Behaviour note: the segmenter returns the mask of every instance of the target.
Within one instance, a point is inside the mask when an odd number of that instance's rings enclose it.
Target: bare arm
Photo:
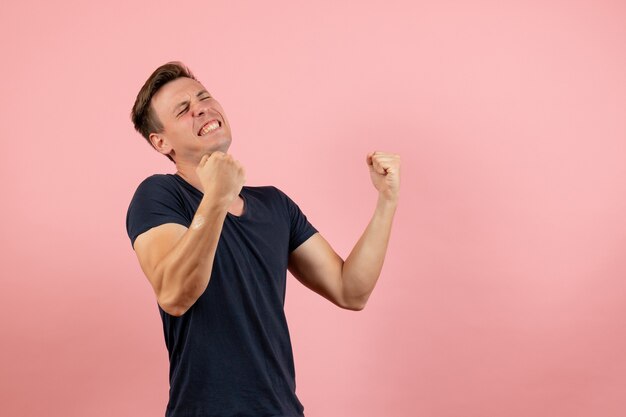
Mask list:
[[[150,282],[157,297],[159,305],[170,315],[179,316],[185,313],[197,300],[205,290],[208,284],[219,239],[228,208],[243,186],[243,168],[229,156],[221,153],[213,153],[210,159],[204,156],[197,170],[201,180],[204,178],[203,186],[205,193],[189,228],[176,224],[169,223],[153,228],[137,237],[134,247],[142,269]]]
[[[215,205],[205,196],[198,208],[190,228],[170,223],[153,228],[137,237],[134,247],[141,266],[152,286],[160,306],[168,313],[174,316],[180,316],[190,308],[205,290],[208,284],[217,245],[226,213],[226,208]]]
[[[291,253],[289,261],[289,268],[293,275],[306,286],[343,308],[354,310],[363,309],[376,284],[382,268],[390,236],[393,218],[396,210],[399,194],[399,156],[375,152],[369,155],[367,160],[374,185],[379,192],[377,204],[372,218],[362,235],[345,261],[338,255],[321,235],[316,234]]]

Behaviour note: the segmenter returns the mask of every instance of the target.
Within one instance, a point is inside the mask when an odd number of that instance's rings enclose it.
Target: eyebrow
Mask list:
[[[172,111],[174,113],[176,113],[178,109],[182,106],[185,106],[189,104],[189,100],[184,100],[175,106]],[[201,89],[196,95],[196,97],[199,97],[203,95],[204,94],[206,94],[210,96],[210,93],[205,89]]]

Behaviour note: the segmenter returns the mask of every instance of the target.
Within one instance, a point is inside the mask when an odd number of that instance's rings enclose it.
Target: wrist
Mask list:
[[[380,193],[378,197],[377,205],[377,209],[378,208],[385,210],[391,210],[395,211],[396,207],[397,208],[399,197],[397,194],[392,196],[389,196],[382,193]]]
[[[214,213],[219,214],[225,214],[228,210],[232,201],[231,199],[225,196],[216,196],[209,193],[205,193],[201,201],[197,211],[201,212],[204,214]]]

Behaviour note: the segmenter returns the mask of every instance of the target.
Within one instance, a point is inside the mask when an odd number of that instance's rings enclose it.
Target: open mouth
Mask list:
[[[199,130],[197,134],[199,136],[203,136],[207,134],[211,133],[215,131],[221,127],[221,123],[218,119],[213,119],[204,124]]]

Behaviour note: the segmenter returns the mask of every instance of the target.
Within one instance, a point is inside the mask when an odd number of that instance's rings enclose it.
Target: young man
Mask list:
[[[245,187],[245,170],[227,151],[232,141],[229,123],[221,106],[183,64],[173,61],[158,68],[144,84],[133,107],[132,118],[135,127],[154,148],[176,163],[177,173],[151,175],[138,186],[127,213],[127,230],[142,269],[154,290],[162,320],[170,362],[170,394],[165,416],[303,416],[303,407],[295,393],[295,376],[291,343],[283,308],[287,269],[304,285],[344,309],[359,310],[364,308],[381,271],[399,195],[399,156],[375,151],[366,157],[372,181],[379,195],[372,219],[345,262],[308,221],[297,205],[277,187]]]

